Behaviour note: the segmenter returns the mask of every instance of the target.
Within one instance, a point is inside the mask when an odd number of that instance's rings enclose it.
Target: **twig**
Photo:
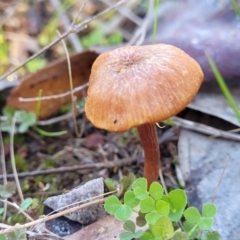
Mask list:
[[[8,229],[13,227],[11,225],[3,224],[5,223],[0,223],[0,229]],[[33,236],[38,235],[40,234],[34,232],[28,231],[26,231],[27,234],[32,236],[33,234]],[[33,238],[28,238],[31,239]]]
[[[164,190],[164,191],[167,196],[168,193],[165,183],[162,172],[162,171],[161,167],[159,170],[159,174],[160,180]]]
[[[21,102],[25,102],[40,101],[48,100],[52,99],[56,99],[61,98],[67,96],[71,94],[71,91],[66,91],[68,92],[65,92],[61,94],[54,95],[48,96],[37,97],[31,98],[24,98],[20,97],[17,99]],[[73,89],[73,93],[78,92],[76,91],[80,91],[84,89],[88,86],[88,83],[86,83],[82,85]]]
[[[129,41],[131,39],[132,35],[132,33],[130,33],[121,27],[121,25],[126,19],[130,19],[135,25],[139,27],[142,25],[143,19],[142,19],[136,15],[130,10],[136,7],[139,2],[140,1],[130,1],[126,2],[126,5],[120,7],[115,10],[121,14],[116,14],[112,20],[107,22],[99,20],[99,24],[104,31],[104,33],[108,35],[113,33],[114,31],[118,30],[122,34],[125,39]],[[110,6],[113,4],[114,0],[99,0],[104,3],[108,6]]]
[[[12,123],[10,135],[10,152],[11,164],[15,181],[17,190],[18,191],[21,202],[25,201],[24,200],[23,194],[21,189],[21,185],[20,184],[16,167],[14,153],[14,138],[15,128],[16,120],[19,114],[17,111],[16,114],[14,114],[12,121]]]
[[[71,26],[72,24],[72,28],[76,23],[76,22],[79,17],[81,13],[85,7],[88,1],[89,0],[84,0],[84,1],[79,9],[79,10],[76,16],[72,22]]]
[[[137,25],[137,26],[141,26],[142,24],[142,19],[136,15],[131,11],[130,10],[130,9],[124,6],[119,7],[116,11],[118,12],[126,18],[127,18]],[[103,2],[108,6],[111,6],[112,5],[112,1],[108,0],[100,0]]]
[[[76,116],[76,97],[74,95],[73,90],[73,86],[72,73],[70,60],[69,53],[66,46],[64,39],[60,42],[62,42],[65,52],[67,61],[68,69],[69,78],[70,88],[71,95],[72,111],[72,116],[74,124],[75,132],[77,137],[80,137],[77,125]],[[58,34],[60,35],[59,31]]]
[[[11,226],[6,224],[0,223],[0,228],[7,229],[13,227]]]
[[[69,40],[72,46],[75,51],[76,52],[80,52],[83,48],[79,40],[77,35],[75,33],[68,36]],[[66,13],[61,13],[59,17],[62,24],[64,30],[66,31],[68,30],[70,25],[71,25],[71,22],[70,22]],[[56,8],[54,9],[59,9],[61,6],[61,4],[59,0],[51,0],[51,4]]]
[[[108,168],[119,167],[124,165],[129,164],[133,161],[134,161],[134,158],[128,158],[124,159],[119,160],[121,161],[102,163],[88,164],[80,165],[68,166],[51,169],[41,170],[29,172],[18,173],[18,177],[20,178],[31,177],[40,175],[44,175],[61,173],[70,172],[79,170],[92,169],[97,169]],[[11,179],[14,178],[14,174],[7,174],[7,178]],[[3,177],[3,175],[0,175],[0,181]]]
[[[7,183],[7,173],[6,169],[5,154],[3,142],[2,132],[0,131],[0,147],[1,155],[0,153],[1,161],[2,169],[3,181],[3,185],[6,185]],[[1,130],[1,127],[0,129]]]
[[[31,227],[37,224],[43,223],[43,222],[51,220],[65,215],[70,214],[81,209],[89,207],[93,205],[102,203],[105,201],[104,197],[103,199],[99,199],[94,201],[83,204],[79,206],[74,207],[63,211],[49,216],[43,216],[40,218],[34,221],[21,225],[19,224],[7,229],[1,230],[0,232],[0,236],[3,235],[19,230]]]
[[[0,201],[9,205],[13,207],[19,211],[30,221],[34,221],[35,220],[24,211],[15,203],[13,203],[9,201],[5,200],[7,199],[2,200],[4,199],[0,199]]]
[[[42,217],[29,223],[28,223],[21,225],[19,224],[1,231],[0,232],[0,236],[8,233],[22,229],[23,229],[34,226],[34,225],[38,224],[66,215],[70,214],[84,208],[87,208],[93,205],[99,204],[105,201],[105,198],[94,200],[96,201],[87,202],[88,201],[98,198],[103,197],[107,195],[113,194],[117,190],[113,190],[113,191],[105,193],[86,199],[76,202],[65,207],[64,208],[68,207],[74,204],[80,204],[82,205],[80,205],[73,207],[67,209],[55,214],[52,214],[56,211],[60,211],[62,208],[57,209],[46,216],[42,216]],[[86,202],[88,203],[82,204],[80,203]]]
[[[1,153],[0,155],[2,168],[3,180],[3,185],[6,186],[7,184],[7,173],[6,168],[5,153],[4,149],[3,140],[1,129],[1,126],[0,128],[0,149]],[[7,211],[7,204],[5,201],[4,206],[4,210],[2,218],[2,220],[5,220]]]
[[[148,10],[144,20],[140,28],[138,28],[131,39],[128,43],[127,45],[141,45],[143,42],[145,38],[147,30],[148,30],[148,26],[150,25],[150,21],[154,19],[152,17],[153,13],[155,0],[150,0]]]
[[[53,124],[64,121],[65,120],[72,118],[72,112],[69,112],[65,114],[57,117],[46,120],[37,121],[37,125],[44,126]],[[76,109],[76,114],[78,115],[84,113],[84,109],[82,107],[81,109],[77,108]]]
[[[43,48],[35,54],[30,57],[25,61],[12,69],[5,74],[4,74],[0,77],[0,81],[4,79],[9,75],[20,69],[22,67],[27,63],[38,56],[44,52],[48,49],[55,45],[63,39],[67,37],[69,34],[73,33],[77,33],[81,31],[85,28],[86,28],[88,24],[97,18],[112,10],[116,8],[125,2],[125,0],[121,0],[121,1],[99,13],[92,17],[88,19],[83,21],[82,23],[78,24],[71,25],[71,27],[58,38],[53,41],[49,44]]]
[[[208,126],[207,125],[194,122],[184,119],[177,117],[172,117],[172,119],[175,125],[190,130],[213,136],[214,137],[220,137],[232,140],[239,141],[240,141],[240,135],[239,135],[221,130]]]
[[[28,235],[28,239],[30,240],[45,239],[58,240],[62,240],[63,238],[58,237],[57,239],[57,237],[53,239],[52,236],[57,236],[51,232],[50,234],[38,233],[30,231],[26,231],[26,232]],[[0,228],[3,229],[7,229],[12,228],[12,226],[1,223],[0,224]],[[45,227],[44,229],[47,231],[48,231]],[[41,231],[39,232],[42,232],[42,228]],[[50,237],[51,235],[51,239]],[[47,238],[48,237],[50,238]]]
[[[37,121],[37,125],[41,126],[45,126],[53,124],[64,121],[65,120],[72,118],[72,112],[68,112],[68,113],[49,119],[45,120],[41,120]],[[76,112],[77,114],[81,114],[84,113],[84,108],[76,108]],[[8,118],[4,116],[0,116],[0,121],[7,121]]]

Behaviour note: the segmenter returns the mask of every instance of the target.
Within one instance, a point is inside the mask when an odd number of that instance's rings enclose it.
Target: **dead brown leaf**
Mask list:
[[[109,216],[104,218],[78,231],[71,235],[64,237],[65,240],[76,240],[80,239],[97,240],[115,240],[120,238],[118,237],[121,232],[123,232],[122,222],[119,221],[114,218],[114,216]]]
[[[38,97],[39,90],[42,90],[42,96],[48,96],[60,94],[70,91],[68,68],[66,59],[62,59],[55,62],[40,70],[33,74],[28,75],[22,79],[20,85],[14,88],[7,100],[7,105],[19,109],[23,109],[34,112],[36,111],[37,101],[31,102],[20,102],[19,97],[25,98],[29,98]],[[90,74],[92,64],[96,58],[99,54],[93,51],[87,51],[71,55],[70,58],[72,73],[73,84],[73,88],[80,86],[87,82]],[[55,99],[46,100],[42,100],[42,106],[40,112],[39,118],[44,119],[57,112],[62,105],[66,104],[71,102],[71,96],[67,94],[67,96]],[[79,91],[74,94],[77,98],[81,98],[83,96],[85,91]]]

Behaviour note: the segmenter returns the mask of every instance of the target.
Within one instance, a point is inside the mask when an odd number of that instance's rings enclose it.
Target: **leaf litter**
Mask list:
[[[133,172],[139,176],[142,176],[143,157],[139,141],[133,131],[124,134],[110,133],[95,129],[85,118],[83,114],[79,114],[77,121],[82,130],[82,138],[75,139],[72,122],[67,120],[45,128],[49,130],[69,129],[67,135],[57,138],[42,138],[30,130],[24,136],[24,144],[18,135],[16,138],[19,142],[16,146],[18,155],[24,154],[24,158],[28,167],[29,171],[35,170],[57,168],[82,164],[87,166],[86,168],[57,174],[43,175],[36,175],[25,180],[24,188],[27,196],[40,195],[38,184],[41,182],[45,184],[50,183],[50,188],[45,195],[56,195],[58,191],[63,192],[79,186],[82,182],[101,177],[111,177],[118,179],[129,172]],[[237,203],[238,196],[236,187],[239,177],[237,166],[239,142],[230,140],[224,137],[211,136],[215,131],[206,132],[202,131],[203,126],[198,126],[200,133],[196,133],[194,129],[184,131],[184,124],[180,123],[175,128],[167,127],[157,130],[164,136],[160,138],[163,163],[162,169],[165,176],[166,185],[171,188],[177,187],[178,181],[186,186],[190,200],[190,204],[198,207],[212,199],[213,193],[217,187],[222,174],[225,169],[215,200],[219,210],[214,228],[221,233],[222,237],[229,239],[237,240],[239,235],[237,230],[239,221],[231,221],[237,218],[236,214],[239,209]],[[204,69],[207,80],[212,81],[213,76],[202,54],[204,50],[209,50],[227,81],[239,78],[240,74],[236,63],[240,55],[235,43],[238,42],[239,21],[226,1],[222,1],[220,8],[216,7],[217,1],[211,1],[211,7],[206,8],[205,1],[201,1],[199,8],[194,7],[195,11],[191,11],[192,15],[187,18],[183,18],[185,10],[194,8],[188,0],[183,9],[180,2],[171,8],[173,13],[180,6],[179,14],[169,14],[172,20],[179,18],[178,25],[172,25],[172,29],[169,29],[169,18],[165,18],[165,22],[160,21],[157,41],[176,45],[184,49],[198,59]],[[191,104],[178,116],[193,123],[205,124],[219,130],[228,131],[238,127],[239,123],[220,92],[216,92],[217,86],[204,84],[202,90]],[[221,38],[215,38],[213,32],[219,33],[219,27],[223,28],[221,21],[227,22],[228,30],[237,33],[232,35],[225,36],[226,32],[222,30]],[[206,15],[206,19],[211,18],[214,24],[207,28],[208,21],[198,22],[203,17],[195,17],[204,12]],[[128,164],[121,164],[107,168],[109,162],[119,163],[122,159],[129,160]],[[239,85],[236,80],[236,85],[231,89],[238,103],[238,93]],[[186,33],[193,25],[196,31],[192,31],[189,39],[185,40]],[[98,228],[107,218],[96,222],[92,229]],[[170,30],[167,34],[162,34],[163,29],[162,23]],[[205,38],[201,38],[202,30],[208,30]],[[225,46],[213,51],[212,45]],[[6,140],[3,146],[7,149],[9,145]],[[226,218],[231,224],[226,229]],[[148,35],[145,43],[150,41],[151,34]],[[99,163],[103,163],[102,167],[93,167]],[[227,46],[231,47],[234,53],[229,52]],[[178,37],[172,38],[173,30]],[[113,228],[120,224],[116,221]],[[106,223],[113,223],[113,218]],[[85,236],[89,233],[86,227]],[[187,31],[181,30],[183,25]],[[92,239],[97,239],[95,234]],[[162,7],[168,7],[167,3]],[[225,165],[229,158],[229,164]],[[196,26],[200,28],[198,32]],[[204,11],[200,9],[209,9]],[[206,45],[210,41],[210,45]]]

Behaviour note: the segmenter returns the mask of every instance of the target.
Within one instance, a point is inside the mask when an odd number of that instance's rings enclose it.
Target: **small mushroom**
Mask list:
[[[137,128],[145,155],[144,177],[148,180],[149,185],[158,179],[160,166],[160,154],[155,123],[165,120],[175,115],[185,108],[187,104],[191,101],[198,91],[203,80],[203,73],[198,63],[188,55],[180,49],[170,45],[160,44],[155,45],[137,46],[126,46],[104,53],[97,57],[93,64],[89,81],[89,85],[85,108],[87,118],[98,128],[113,131],[123,132],[128,130],[133,127]]]

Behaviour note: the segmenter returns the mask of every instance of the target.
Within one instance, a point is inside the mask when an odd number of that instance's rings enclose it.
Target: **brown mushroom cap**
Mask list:
[[[88,95],[86,101],[85,109],[87,117],[96,127],[110,131],[126,131],[133,127],[148,123],[153,123],[165,120],[183,110],[196,94],[203,80],[203,73],[198,63],[192,58],[180,49],[170,45],[160,44],[155,45],[137,46],[126,46],[102,54],[97,58],[93,64],[89,82]]]

